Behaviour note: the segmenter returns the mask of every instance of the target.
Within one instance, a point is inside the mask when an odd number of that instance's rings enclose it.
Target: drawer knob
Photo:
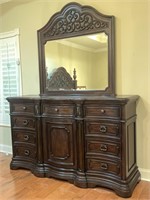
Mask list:
[[[29,150],[25,150],[24,153],[26,156],[29,156],[30,152]]]
[[[106,152],[107,152],[108,148],[106,144],[101,144],[100,149],[101,151]]]
[[[28,135],[24,135],[24,140],[27,141],[29,140],[29,136]]]
[[[28,120],[24,120],[23,123],[24,126],[27,126],[28,124]]]
[[[101,169],[106,170],[108,169],[108,165],[105,163],[101,163]]]
[[[24,112],[27,108],[26,106],[23,106],[23,107]]]
[[[100,126],[100,132],[105,133],[106,133],[107,129],[107,127],[105,126]]]
[[[103,113],[104,115],[105,111],[104,109],[103,109],[101,109],[101,113]]]
[[[57,108],[54,109],[56,113],[57,112],[60,110]]]

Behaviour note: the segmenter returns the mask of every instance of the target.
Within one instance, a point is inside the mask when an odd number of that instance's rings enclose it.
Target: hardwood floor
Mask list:
[[[11,155],[6,155],[0,152],[0,200],[57,200],[120,200],[125,199],[116,195],[113,191],[106,189],[98,187],[93,189],[85,189],[79,188],[67,182],[49,178],[38,178],[33,175],[27,170],[10,170],[9,165],[11,159]],[[125,198],[128,200],[150,200],[150,182],[145,181],[141,181],[136,187],[131,198]]]

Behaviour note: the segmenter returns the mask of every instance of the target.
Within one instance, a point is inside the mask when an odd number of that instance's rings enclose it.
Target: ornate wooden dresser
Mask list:
[[[12,134],[13,156],[11,164],[11,169],[24,168],[30,169],[35,176],[46,177],[53,177],[67,180],[80,187],[88,187],[101,186],[111,188],[118,194],[124,197],[130,196],[140,177],[136,162],[136,104],[137,96],[121,97],[59,97],[41,97],[23,96],[25,97],[8,98],[10,106]]]

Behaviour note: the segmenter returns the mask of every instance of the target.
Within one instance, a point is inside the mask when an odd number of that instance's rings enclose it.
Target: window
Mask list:
[[[10,32],[4,33],[0,33],[0,125],[9,125],[10,123],[9,108],[9,104],[6,99],[8,97],[13,96],[17,96],[21,94],[21,75],[20,64],[19,45],[19,30],[17,29],[15,30]]]

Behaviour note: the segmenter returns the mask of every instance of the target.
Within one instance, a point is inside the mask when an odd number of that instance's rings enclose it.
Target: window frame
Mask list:
[[[4,32],[0,33],[0,40],[3,39],[7,39],[14,38],[15,40],[16,46],[15,44],[16,50],[15,48],[16,54],[16,61],[18,64],[17,63],[18,68],[18,72],[17,70],[18,76],[18,81],[19,83],[17,89],[19,89],[19,91],[17,95],[18,96],[22,95],[22,75],[21,71],[20,52],[20,47],[19,43],[20,45],[19,37],[20,33],[19,35],[19,30],[18,28],[13,30],[8,32]],[[10,127],[10,117],[9,120],[5,122],[1,120],[2,118],[1,116],[0,123],[0,127],[3,126]],[[4,89],[0,88],[1,89],[3,90]],[[3,103],[2,105],[4,105]],[[6,101],[7,103],[7,100]],[[8,104],[9,106],[9,103]]]

